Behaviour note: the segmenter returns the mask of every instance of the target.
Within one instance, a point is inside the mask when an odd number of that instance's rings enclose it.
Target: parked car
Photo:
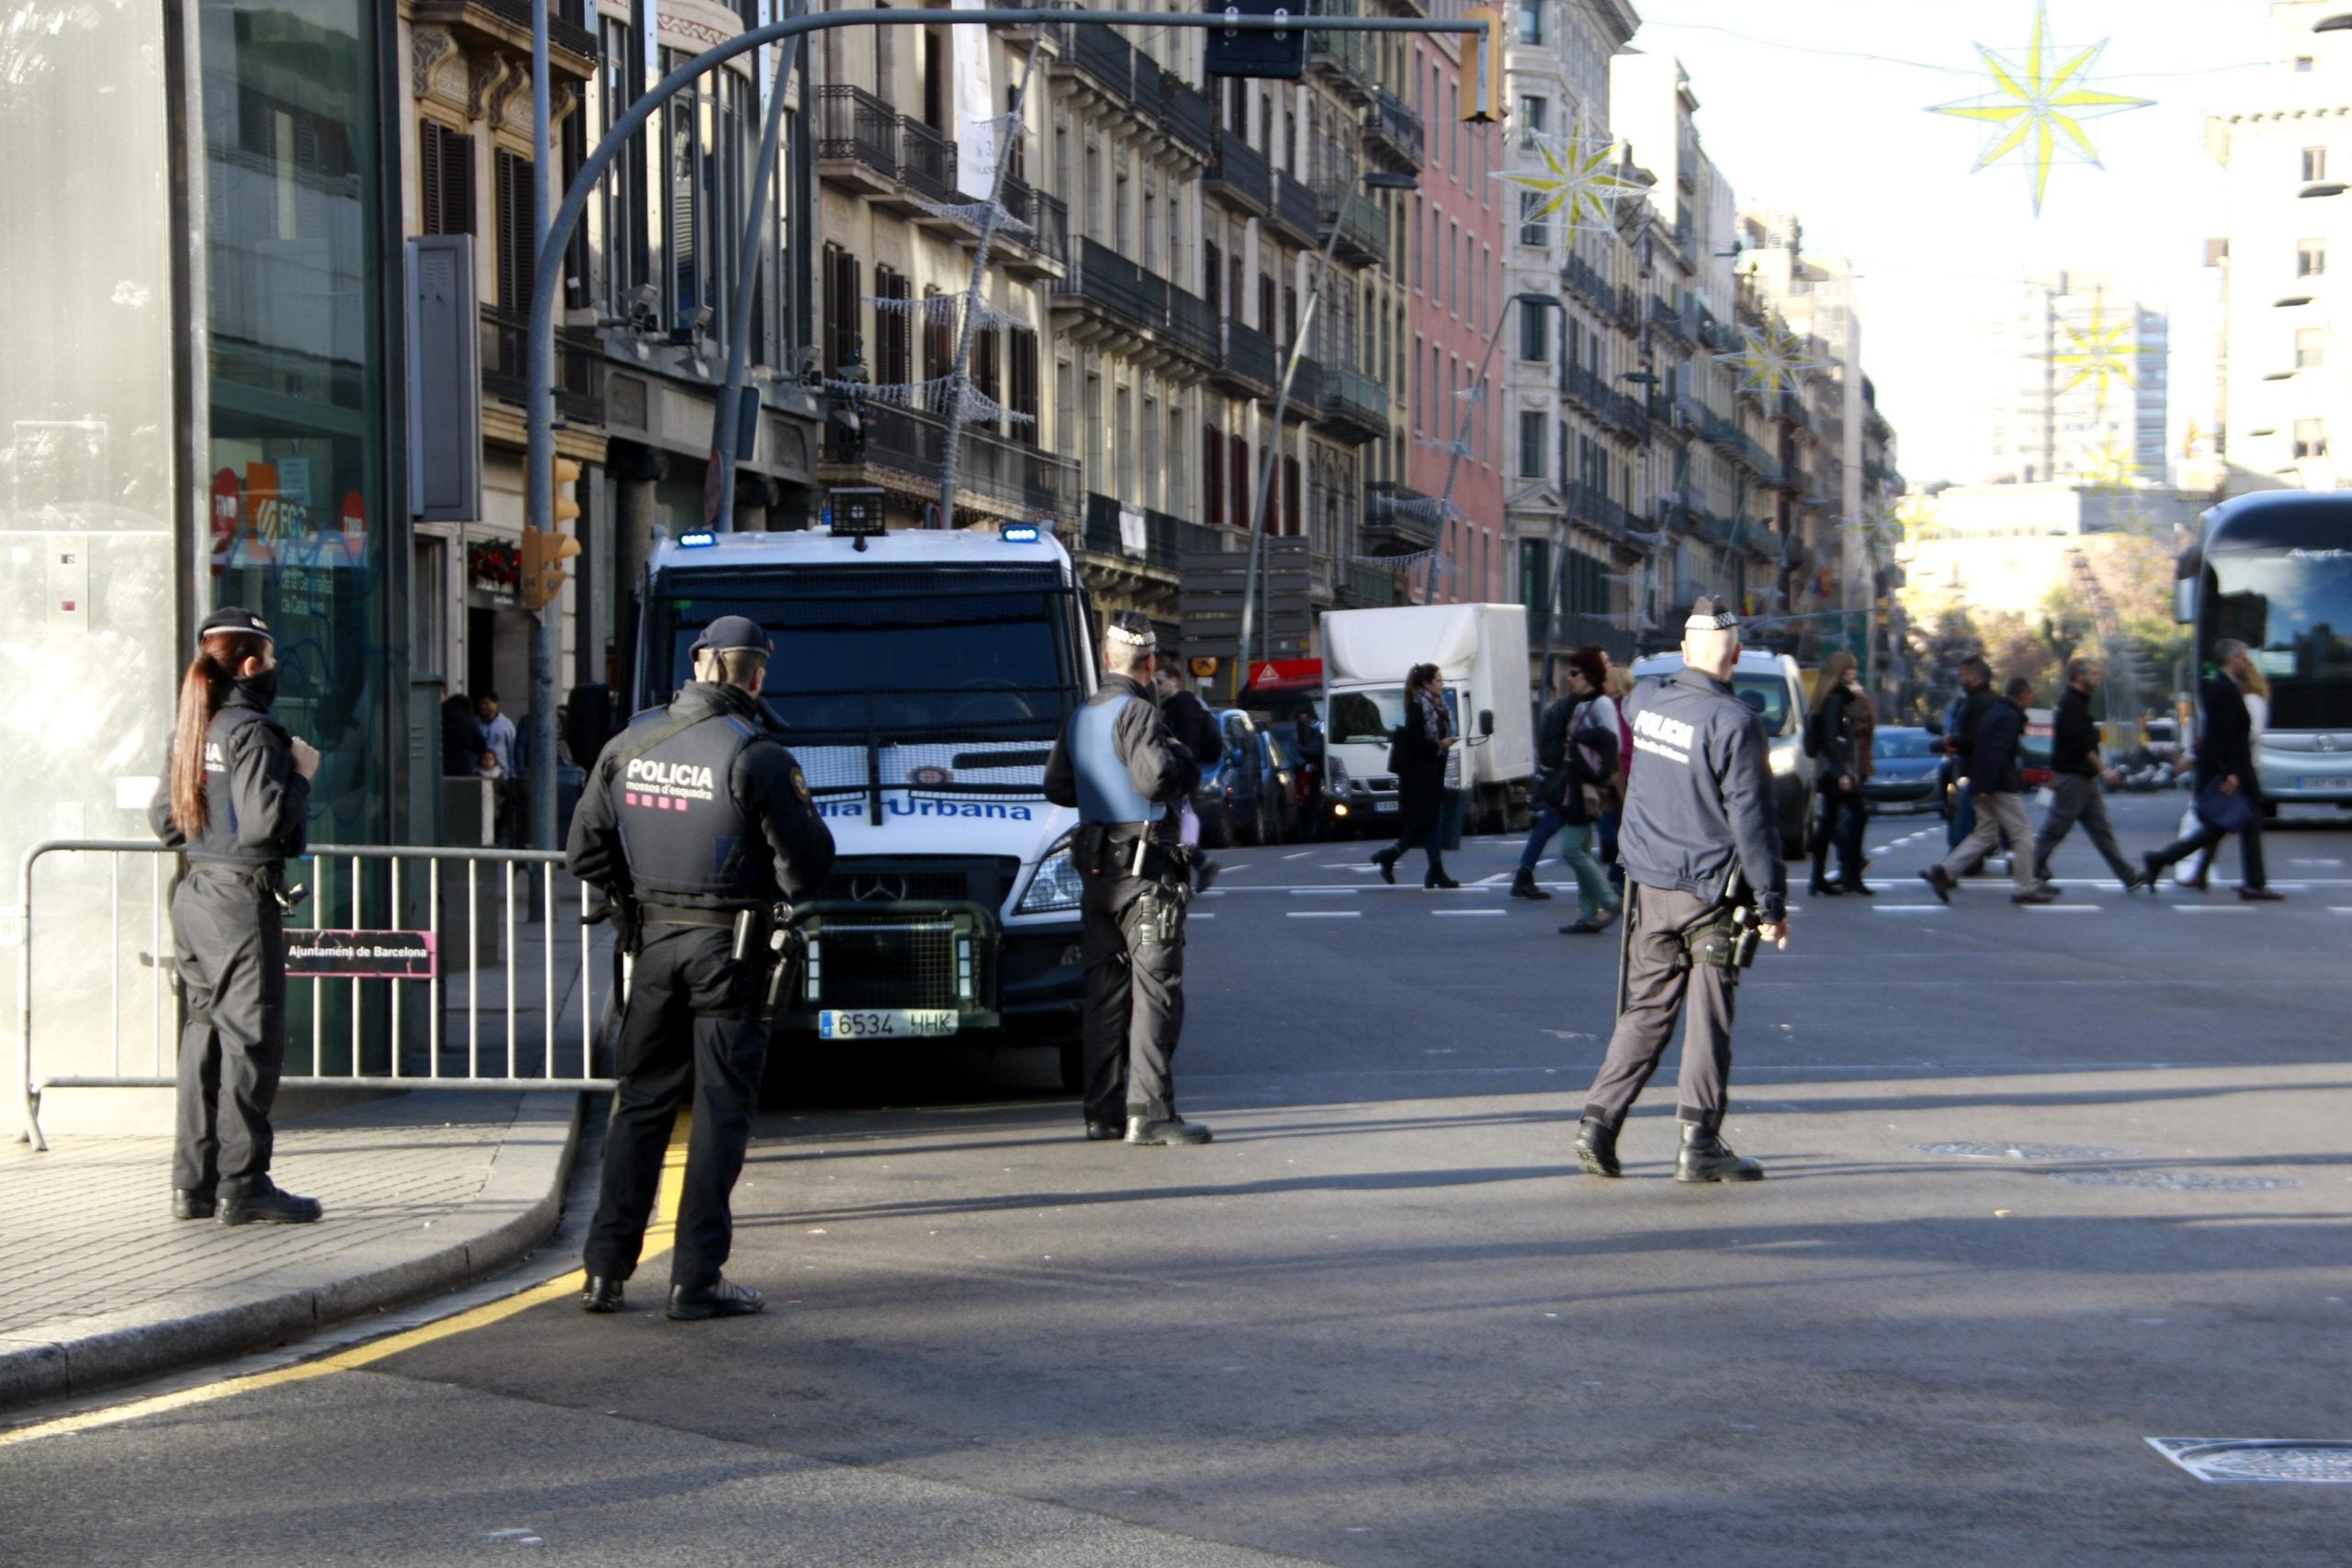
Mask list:
[[[1924,728],[1883,726],[1875,730],[1872,745],[1873,774],[1864,783],[1863,793],[1868,807],[1874,815],[1940,810],[1941,807],[1941,773],[1944,758],[1940,737]]]
[[[1768,738],[1784,857],[1796,860],[1805,853],[1809,823],[1816,799],[1816,761],[1804,753],[1803,728],[1806,707],[1800,669],[1793,658],[1752,649],[1742,652],[1731,683],[1736,696],[1758,712]],[[1631,669],[1637,680],[1671,673],[1684,667],[1679,651],[1647,656],[1635,660]]]
[[[1292,780],[1276,776],[1289,772],[1286,753],[1272,744],[1272,733],[1243,709],[1226,709],[1213,713],[1224,743],[1224,753],[1216,766],[1205,771],[1194,798],[1195,810],[1202,819],[1204,843],[1212,847],[1280,842],[1286,814],[1295,821],[1296,807],[1287,803]]]

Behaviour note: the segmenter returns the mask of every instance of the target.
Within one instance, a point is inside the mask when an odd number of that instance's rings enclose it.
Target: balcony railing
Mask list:
[[[1596,487],[1580,482],[1571,488],[1572,512],[1578,521],[1614,538],[1624,539],[1636,525],[1634,516],[1622,505],[1611,499]]]
[[[934,202],[952,203],[963,200],[957,189],[957,144],[913,117],[900,117],[900,180],[911,189]]]
[[[1292,377],[1285,417],[1311,419],[1320,419],[1325,413],[1325,370],[1316,359],[1302,355],[1297,360]]]
[[[1336,221],[1340,226],[1336,254],[1354,265],[1377,265],[1386,258],[1387,225],[1385,214],[1371,199],[1350,188],[1328,186],[1318,190],[1321,223],[1327,226]],[[1328,236],[1329,230],[1326,226],[1320,232]]]
[[[1091,238],[1080,236],[1075,253],[1076,264],[1063,278],[1055,280],[1052,292],[1058,299],[1081,301],[1100,309],[1132,329],[1147,332],[1195,355],[1204,366],[1216,363],[1220,347],[1215,311],[1206,303]]]
[[[1652,297],[1650,300],[1651,321],[1691,347],[1697,346],[1697,327],[1690,315],[1661,299]]]
[[[1365,543],[1373,547],[1371,553],[1408,553],[1434,548],[1440,536],[1433,507],[1413,504],[1432,499],[1408,487],[1389,481],[1374,481],[1366,487]]]
[[[1070,29],[1073,35],[1066,53],[1079,70],[1095,81],[1109,95],[1122,102],[1133,101],[1135,74],[1135,51],[1109,24],[1078,23]]]
[[[1010,510],[1028,515],[1068,518],[1077,515],[1078,480],[1076,463],[1027,443],[967,425],[959,437],[958,487],[1004,504]],[[941,477],[945,448],[945,423],[930,412],[869,402],[860,408],[865,442],[856,461],[935,486]],[[838,431],[828,427],[824,461],[839,464],[848,461]]]
[[[1174,139],[1205,157],[1214,152],[1216,136],[1215,115],[1210,98],[1169,73],[1158,75],[1159,107],[1160,118]],[[1137,56],[1138,72],[1152,73],[1157,71],[1147,57]],[[1139,87],[1137,98],[1145,96]]]
[[[1584,406],[1596,419],[1605,418],[1610,407],[1611,393],[1606,382],[1595,372],[1581,365],[1573,364],[1565,367],[1562,378],[1562,389],[1571,399]]]
[[[1405,589],[1395,570],[1348,561],[1334,573],[1334,594],[1339,608],[1390,607],[1405,603]]]
[[[1223,378],[1259,396],[1272,396],[1279,375],[1279,357],[1269,336],[1238,321],[1227,319],[1222,324],[1222,344],[1216,366]]]
[[[1318,30],[1307,33],[1307,56],[1310,68],[1321,73],[1340,95],[1368,107],[1373,102],[1374,90],[1370,67],[1370,39],[1367,34]],[[1312,15],[1350,16],[1363,14],[1359,0],[1310,0],[1307,9]]]
[[[1205,363],[1215,363],[1222,350],[1219,320],[1214,309],[1199,297],[1171,284],[1166,287],[1167,307],[1167,331],[1178,344],[1192,351]]]
[[[1598,271],[1576,253],[1570,252],[1564,265],[1563,277],[1569,288],[1603,314],[1612,314],[1616,307],[1616,291],[1613,286],[1602,278]]]
[[[1140,562],[1173,573],[1186,554],[1213,553],[1222,550],[1227,534],[1153,509],[1127,507],[1117,498],[1093,491],[1085,494],[1081,548],[1098,556]],[[1122,511],[1139,513],[1144,524],[1142,549],[1130,548],[1121,520]]]
[[[1324,371],[1323,406],[1328,422],[1352,426],[1365,440],[1375,439],[1388,430],[1389,400],[1385,387],[1374,377],[1355,367],[1334,366]]]
[[[899,116],[887,105],[865,89],[843,85],[828,85],[819,88],[819,158],[825,160],[845,160],[865,165],[883,176],[895,179],[899,171]]]
[[[1375,152],[1385,152],[1391,158],[1417,171],[1424,163],[1424,129],[1420,118],[1410,109],[1399,96],[1385,87],[1374,89],[1373,106],[1366,111],[1363,127]]]
[[[605,420],[604,391],[605,358],[601,344],[592,330],[558,327],[555,331],[557,403],[561,417],[570,424],[602,425]],[[529,383],[527,344],[529,319],[526,314],[487,306],[481,308],[481,369],[483,391],[521,407],[527,403]]]
[[[1204,175],[1204,185],[1216,189],[1262,217],[1271,208],[1271,169],[1264,155],[1249,146],[1240,136],[1229,130],[1220,130],[1216,136],[1214,159]]]
[[[1028,233],[1006,238],[1058,265],[1067,265],[1069,256],[1067,208],[1060,199],[1036,190],[1019,179],[1008,177],[1002,186],[1002,204],[1008,215],[1028,226]]]
[[[1285,171],[1276,171],[1272,177],[1272,198],[1270,220],[1286,231],[1299,245],[1318,245],[1321,234],[1318,201],[1313,189]]]

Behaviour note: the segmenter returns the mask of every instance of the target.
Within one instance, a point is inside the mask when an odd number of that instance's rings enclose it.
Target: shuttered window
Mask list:
[[[859,293],[859,267],[855,257],[836,244],[824,246],[821,285],[824,292],[824,364],[828,375],[838,375],[846,363],[862,359],[860,346],[861,302]]]
[[[428,235],[472,233],[475,230],[473,140],[435,121],[426,119],[420,122],[419,168],[420,203],[420,232]]]
[[[1226,522],[1224,505],[1224,466],[1225,460],[1222,434],[1214,425],[1204,424],[1202,451],[1203,471],[1203,522],[1209,526],[1221,526]]]
[[[533,208],[533,166],[530,160],[503,148],[494,152],[498,299],[502,307],[513,312],[527,309],[536,263],[536,229]]]

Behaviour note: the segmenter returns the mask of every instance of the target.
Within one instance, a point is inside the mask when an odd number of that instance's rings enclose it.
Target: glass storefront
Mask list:
[[[210,602],[248,604],[274,626],[282,670],[278,716],[324,755],[313,793],[313,841],[383,841],[392,835],[390,752],[409,695],[397,672],[394,556],[401,535],[388,515],[381,222],[397,211],[397,197],[379,191],[377,11],[363,0],[204,0],[199,12],[207,306]]]

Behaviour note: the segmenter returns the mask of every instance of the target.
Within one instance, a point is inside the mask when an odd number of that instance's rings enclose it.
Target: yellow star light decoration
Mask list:
[[[1978,172],[2017,152],[2027,169],[2035,216],[2041,212],[2052,165],[2063,156],[2076,155],[2095,167],[2104,167],[2081,121],[2097,117],[2152,105],[2152,100],[2098,91],[2086,85],[2089,71],[2107,46],[2105,40],[2057,60],[2062,51],[2050,44],[2046,0],[2037,0],[2032,38],[2020,62],[1980,45],[1976,48],[1998,91],[1973,98],[1932,107],[1929,111],[1989,123],[1997,130],[1971,172]]]
[[[2123,447],[2109,434],[2096,451],[2088,454],[2084,473],[2094,491],[2112,496],[2122,496],[2134,492],[2144,473],[2132,451]]]
[[[1825,367],[1805,353],[1805,342],[1778,319],[1768,321],[1761,330],[1743,324],[1740,328],[1743,347],[1735,352],[1713,355],[1715,359],[1740,370],[1739,390],[1761,393],[1769,400],[1799,388],[1804,376]]]
[[[2052,364],[2075,373],[2057,391],[2062,395],[2090,380],[2094,385],[2096,409],[2104,413],[2111,382],[2119,378],[2128,386],[2137,386],[2133,363],[2139,356],[2138,345],[2121,341],[2133,325],[2129,316],[2108,325],[2101,301],[2094,299],[2087,325],[2064,324],[2073,347],[2052,355]]]
[[[1613,170],[1623,143],[1613,140],[1587,138],[1580,116],[1571,135],[1561,143],[1539,135],[1533,142],[1543,168],[1498,172],[1496,177],[1543,197],[1521,215],[1521,223],[1533,223],[1563,213],[1562,241],[1571,243],[1580,229],[1608,227],[1617,202],[1641,195],[1644,187]]]

